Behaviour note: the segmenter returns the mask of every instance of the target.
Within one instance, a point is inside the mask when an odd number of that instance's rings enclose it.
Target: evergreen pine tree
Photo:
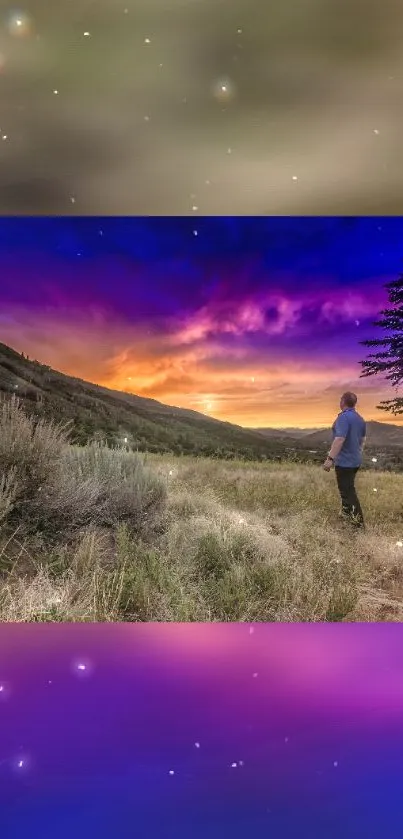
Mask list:
[[[382,348],[377,352],[370,353],[367,359],[359,362],[362,366],[361,378],[381,374],[398,390],[399,386],[403,381],[403,274],[396,280],[384,286],[388,292],[389,301],[392,307],[381,311],[382,319],[375,321],[373,325],[386,330],[390,333],[387,337],[359,342],[364,346],[373,348],[377,347]],[[382,401],[377,407],[382,410],[390,411],[394,415],[403,413],[403,397],[396,396],[395,399]]]

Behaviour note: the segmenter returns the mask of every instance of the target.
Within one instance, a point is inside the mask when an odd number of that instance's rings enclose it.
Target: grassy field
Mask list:
[[[293,464],[251,464],[187,457],[141,455],[121,449],[115,451],[97,443],[78,448],[69,444],[67,430],[26,416],[16,399],[2,404],[0,413],[0,620],[10,621],[403,621],[403,475],[367,471],[358,476],[357,485],[367,522],[365,532],[353,532],[338,519],[339,504],[334,475],[325,473],[317,466]]]

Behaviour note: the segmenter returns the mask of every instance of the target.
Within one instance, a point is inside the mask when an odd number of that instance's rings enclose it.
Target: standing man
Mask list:
[[[342,515],[357,527],[363,527],[364,523],[363,514],[355,488],[355,481],[356,475],[362,463],[362,454],[366,436],[366,423],[356,410],[357,396],[353,393],[347,392],[342,395],[340,402],[340,411],[332,428],[333,436],[333,443],[323,467],[328,473],[334,464],[336,477],[342,504]]]

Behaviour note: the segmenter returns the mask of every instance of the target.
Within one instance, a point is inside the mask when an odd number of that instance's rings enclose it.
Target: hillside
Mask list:
[[[247,429],[211,418],[200,413],[166,405],[154,400],[112,390],[68,376],[16,352],[4,344],[0,344],[0,394],[6,395],[17,394],[27,413],[34,413],[60,421],[72,421],[72,438],[75,442],[84,443],[91,439],[104,439],[113,444],[124,443],[126,438],[129,445],[142,451],[197,454],[232,458],[263,459],[278,454],[275,445],[256,431]]]
[[[215,419],[198,412],[167,405],[152,399],[113,390],[66,375],[38,362],[33,361],[0,343],[0,395],[17,394],[26,412],[63,422],[72,422],[72,441],[82,444],[92,439],[104,440],[114,445],[127,443],[131,448],[158,453],[187,454],[256,460],[291,458],[296,454],[304,460],[311,459],[315,449],[320,460],[322,450],[331,442],[331,429],[248,429]],[[403,444],[403,428],[392,424],[373,421],[368,422],[368,449],[389,450],[390,456],[381,462],[386,468],[403,469],[399,451]]]

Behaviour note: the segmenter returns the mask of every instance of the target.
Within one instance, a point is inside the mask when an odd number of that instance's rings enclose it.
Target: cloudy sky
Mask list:
[[[360,379],[360,363],[368,351],[358,343],[379,333],[372,325],[388,298],[383,285],[400,274],[403,234],[403,219],[266,218],[140,219],[6,219],[0,221],[0,341],[57,369],[80,378],[203,413],[246,426],[327,426],[337,410],[340,392],[348,388],[358,390],[361,410],[368,419],[394,420],[376,408],[380,400],[394,395],[381,378]]]

